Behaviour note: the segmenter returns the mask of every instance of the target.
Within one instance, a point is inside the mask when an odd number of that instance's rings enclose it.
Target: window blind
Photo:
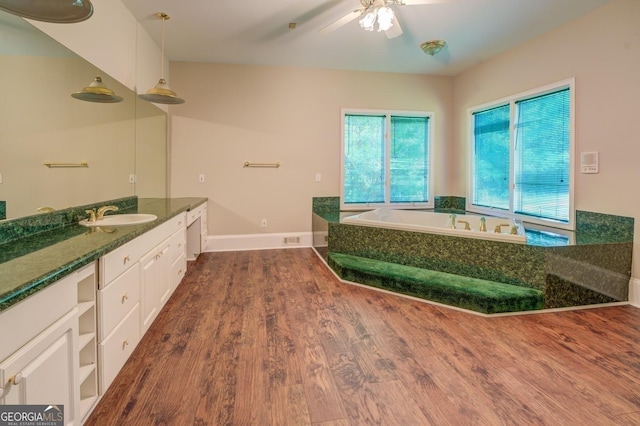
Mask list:
[[[514,211],[521,214],[569,222],[570,179],[570,97],[569,88],[559,91],[516,102],[515,133],[515,165]]]

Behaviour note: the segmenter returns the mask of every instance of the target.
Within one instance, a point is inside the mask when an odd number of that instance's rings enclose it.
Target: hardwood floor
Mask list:
[[[627,306],[506,317],[486,318],[338,282],[310,248],[261,251],[209,253],[200,256],[92,414],[86,425],[406,425],[640,425],[640,309]]]

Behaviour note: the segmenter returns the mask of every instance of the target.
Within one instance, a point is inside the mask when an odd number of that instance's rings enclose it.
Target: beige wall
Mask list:
[[[596,151],[600,152],[600,174],[575,174],[575,209],[640,218],[640,199],[634,188],[640,180],[640,25],[640,0],[612,0],[601,8],[570,23],[455,77],[454,82],[454,144],[451,158],[467,160],[466,142],[467,108],[570,77],[575,77],[576,117],[576,149],[578,162],[580,152]],[[455,195],[466,195],[466,167],[450,167],[458,173],[451,176],[451,181],[456,182]],[[640,252],[636,244],[633,277],[640,277],[640,266],[637,257]],[[636,226],[635,240],[640,241],[640,227]]]
[[[448,77],[276,67],[190,63],[171,63],[171,86],[188,103],[171,108],[172,143],[171,152],[171,196],[205,196],[209,198],[209,235],[222,235],[311,231],[311,199],[315,196],[335,196],[340,194],[340,108],[375,108],[434,111],[434,156],[436,165],[448,164],[446,144],[451,140],[451,125],[452,79]],[[446,193],[446,167],[438,167],[435,172],[435,194]],[[256,162],[282,162],[279,169],[242,168],[245,161]],[[268,228],[260,228],[261,218],[267,218]],[[322,173],[322,182],[315,182],[315,173]],[[197,182],[200,173],[205,174],[205,183]]]

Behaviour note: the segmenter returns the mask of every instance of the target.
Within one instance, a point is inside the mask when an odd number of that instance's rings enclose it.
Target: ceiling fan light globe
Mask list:
[[[394,13],[392,9],[388,7],[379,8],[377,13],[378,31],[385,31],[389,29],[393,26]]]
[[[377,16],[375,12],[368,12],[359,22],[361,27],[367,31],[373,31],[375,22],[376,22]]]

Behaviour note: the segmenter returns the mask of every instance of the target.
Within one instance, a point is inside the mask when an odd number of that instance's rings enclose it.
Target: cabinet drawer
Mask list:
[[[176,261],[180,255],[184,255],[186,252],[186,230],[187,229],[183,228],[173,234],[170,241],[171,251],[171,261],[172,263]]]
[[[143,242],[146,234],[115,249],[101,258],[100,259],[100,278],[99,287],[103,288],[125,271],[138,262],[139,259],[149,250],[149,246]]]
[[[100,368],[100,381],[101,393],[104,393],[127,360],[135,348],[140,339],[139,310],[139,304],[136,304],[134,308],[127,314],[123,320],[107,338],[105,341],[99,344]]]
[[[202,215],[202,210],[201,206],[199,206],[187,212],[187,226],[192,224],[196,219]]]
[[[105,340],[104,339],[139,301],[140,297],[140,264],[137,263],[116,279],[107,287],[98,291],[99,327],[99,341]]]

